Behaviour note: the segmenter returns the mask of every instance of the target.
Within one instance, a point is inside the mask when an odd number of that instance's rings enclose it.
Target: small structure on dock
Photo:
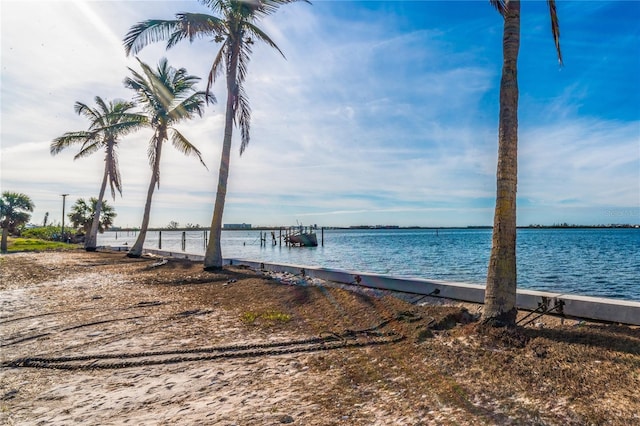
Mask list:
[[[299,230],[285,236],[285,242],[291,246],[312,247],[317,247],[318,243],[316,234],[310,228],[308,232],[301,227]]]
[[[278,235],[276,235],[276,231],[271,231],[271,236],[273,246],[279,245],[282,246],[284,244],[290,247],[317,247],[319,243],[317,235],[315,231],[316,226],[310,227],[305,227],[301,225],[293,227],[282,227],[278,228]],[[260,231],[260,245],[266,247],[268,233]],[[324,228],[321,228],[321,232],[320,245],[324,246]]]

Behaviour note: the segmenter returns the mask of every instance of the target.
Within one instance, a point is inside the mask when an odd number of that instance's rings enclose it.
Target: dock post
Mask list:
[[[159,231],[158,247],[161,251],[162,247],[162,231]]]
[[[279,230],[279,244],[281,248],[282,245],[282,227],[280,227]]]
[[[182,247],[182,251],[184,252],[186,248],[186,233],[184,230],[182,233],[182,239],[181,243]]]
[[[323,248],[324,244],[324,227],[321,227],[321,245]]]

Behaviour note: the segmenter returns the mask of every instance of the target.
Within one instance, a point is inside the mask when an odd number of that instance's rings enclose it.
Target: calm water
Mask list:
[[[403,277],[416,277],[481,284],[485,283],[487,268],[491,245],[491,229],[446,229],[446,230],[324,230],[324,247],[306,248],[289,248],[285,246],[260,246],[259,231],[223,231],[223,257],[228,258],[242,258],[256,261],[314,266],[362,272],[370,272]],[[640,300],[640,229],[520,229],[518,233],[517,255],[519,288],[636,300]],[[132,245],[135,241],[135,233],[119,232],[108,232],[98,237],[99,245]],[[186,232],[186,253],[204,254],[203,230]],[[162,231],[162,250],[181,252],[181,232]],[[158,232],[148,232],[145,248],[158,248]]]

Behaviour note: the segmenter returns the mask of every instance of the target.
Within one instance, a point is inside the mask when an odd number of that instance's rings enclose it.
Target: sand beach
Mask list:
[[[218,273],[203,272],[201,264],[172,259],[165,263],[152,256],[129,260],[121,253],[72,251],[2,255],[0,259],[0,424],[17,425],[204,425],[369,425],[530,424],[569,425],[600,424],[619,425],[640,424],[640,328],[611,324],[602,324],[545,316],[514,334],[503,330],[479,334],[474,319],[482,307],[435,300],[420,306],[382,292],[334,285],[294,276],[274,275],[232,266]]]

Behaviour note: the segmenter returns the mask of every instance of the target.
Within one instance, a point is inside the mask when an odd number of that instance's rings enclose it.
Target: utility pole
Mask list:
[[[61,237],[61,241],[65,242],[64,241],[64,233],[65,213],[65,206],[66,196],[70,195],[68,194],[61,194],[62,198],[63,196],[62,213],[62,218]]]

